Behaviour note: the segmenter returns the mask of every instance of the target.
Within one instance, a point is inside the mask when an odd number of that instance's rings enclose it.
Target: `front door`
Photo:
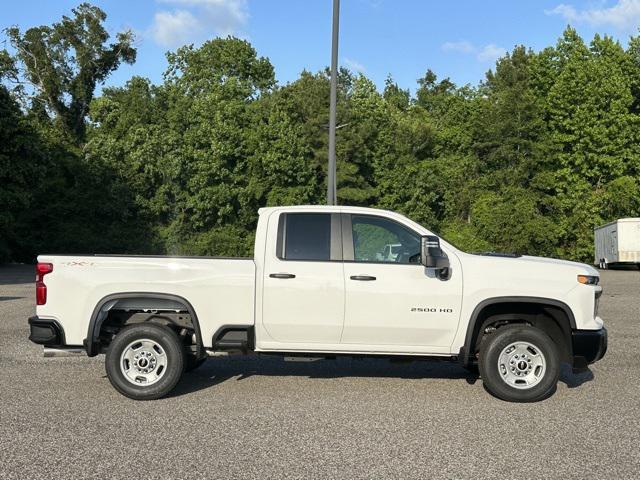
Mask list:
[[[263,299],[263,325],[272,342],[288,344],[293,348],[303,348],[303,344],[338,344],[343,327],[344,315],[344,284],[342,254],[340,213],[281,213],[278,222],[278,238],[275,252],[267,252],[265,257]]]
[[[381,216],[355,215],[347,215],[342,227],[347,231],[344,248],[345,264],[344,273],[346,298],[344,331],[340,341],[344,344],[369,345],[380,351],[416,353],[448,353],[457,329],[460,314],[462,287],[461,273],[454,259],[449,254],[453,269],[449,278],[441,280],[433,269],[427,269],[419,263],[421,235],[399,222]]]

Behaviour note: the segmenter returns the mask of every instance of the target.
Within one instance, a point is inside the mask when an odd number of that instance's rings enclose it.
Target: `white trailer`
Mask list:
[[[623,218],[595,228],[594,232],[595,250],[594,263],[602,268],[606,268],[611,265],[640,265],[640,218]]]

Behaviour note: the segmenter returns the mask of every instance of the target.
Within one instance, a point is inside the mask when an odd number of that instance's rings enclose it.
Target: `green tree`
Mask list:
[[[103,96],[93,102],[91,119],[94,123],[86,149],[89,157],[114,169],[125,179],[141,212],[154,227],[167,251],[174,253],[228,254],[231,247],[216,240],[241,236],[241,243],[233,242],[239,254],[249,251],[250,231],[257,217],[257,208],[264,205],[269,194],[281,200],[291,197],[274,184],[275,179],[287,186],[293,183],[277,174],[297,167],[297,159],[306,155],[304,145],[286,157],[279,153],[292,144],[286,142],[280,147],[274,147],[269,128],[296,138],[296,133],[289,133],[287,119],[275,113],[257,113],[254,103],[274,87],[273,69],[267,59],[257,56],[255,50],[245,41],[229,37],[205,42],[199,49],[189,45],[167,55],[169,64],[163,85],[155,87],[146,79],[135,78],[123,88],[106,89]],[[261,163],[253,153],[258,151],[280,165]],[[309,177],[304,175],[296,180],[304,185],[298,190],[306,190]],[[260,128],[259,122],[266,122],[268,127]]]
[[[102,10],[85,2],[72,10],[74,17],[64,16],[61,21],[50,26],[33,27],[22,33],[17,26],[6,28],[6,33],[16,53],[16,59],[23,78],[35,91],[30,95],[30,99],[43,103],[60,121],[65,132],[77,142],[83,141],[85,130],[85,120],[96,86],[104,81],[122,62],[133,63],[136,57],[136,51],[133,45],[133,35],[130,31],[117,33],[116,42],[106,45],[109,35],[103,25],[106,15]]]
[[[563,234],[559,251],[561,255],[587,260],[591,258],[593,227],[612,218],[604,218],[603,199],[611,182],[625,175],[637,178],[639,159],[639,117],[634,111],[633,83],[625,71],[626,54],[621,45],[609,37],[595,36],[589,49],[573,29],[568,29],[556,47],[558,71],[555,82],[550,88],[547,102],[550,136],[553,147],[551,184],[563,215],[560,223]],[[614,207],[609,210],[619,212],[624,209]]]
[[[330,72],[302,72],[297,80],[280,87],[276,82],[273,66],[246,41],[231,37],[211,39],[200,46],[185,46],[167,54],[169,65],[160,84],[135,76],[122,86],[105,88],[96,99],[93,90],[122,62],[135,60],[131,34],[123,33],[111,44],[102,25],[106,15],[99,9],[83,3],[61,22],[21,32],[16,26],[6,30],[17,54],[0,53],[0,259],[32,259],[33,253],[78,251],[250,255],[258,209],[268,205],[325,203]],[[337,151],[338,203],[382,207],[402,212],[469,251],[502,250],[591,260],[593,226],[623,216],[640,216],[640,37],[632,37],[626,49],[610,38],[596,35],[588,45],[569,27],[556,44],[536,53],[520,45],[502,57],[479,85],[458,86],[428,70],[418,81],[414,96],[388,77],[381,92],[367,76],[339,70]]]
[[[30,28],[23,35],[17,27],[8,28],[5,32],[15,51],[14,57],[6,51],[0,52],[0,108],[2,112],[0,123],[0,175],[2,182],[0,205],[2,249],[10,251],[10,259],[32,261],[37,252],[110,252],[143,250],[144,229],[130,200],[128,187],[105,164],[92,162],[85,158],[81,145],[84,141],[85,117],[96,85],[101,82],[123,61],[133,61],[135,54],[130,33],[119,34],[116,43],[104,46],[109,37],[102,25],[106,17],[101,10],[86,3],[73,10],[74,18],[65,17],[55,25]]]
[[[34,191],[38,186],[43,173],[38,164],[42,158],[43,154],[39,139],[20,110],[18,105],[4,86],[0,85],[0,242],[0,264],[19,255],[21,239],[16,229],[20,213],[28,209],[33,203]]]

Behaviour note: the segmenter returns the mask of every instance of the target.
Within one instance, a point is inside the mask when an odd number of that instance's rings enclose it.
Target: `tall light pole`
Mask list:
[[[340,0],[333,0],[332,48],[331,59],[330,101],[329,138],[328,165],[327,190],[327,205],[337,205],[336,175],[336,114],[337,92],[338,56],[339,20],[339,16]]]

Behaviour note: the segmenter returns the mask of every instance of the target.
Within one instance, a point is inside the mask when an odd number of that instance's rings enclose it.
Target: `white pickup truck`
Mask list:
[[[80,349],[90,356],[105,353],[107,377],[118,391],[133,399],[156,399],[172,391],[185,370],[196,368],[210,355],[251,352],[323,358],[339,355],[399,356],[412,359],[443,358],[459,361],[464,368],[478,369],[485,386],[494,396],[511,401],[537,401],[554,393],[563,361],[580,371],[604,356],[607,346],[607,333],[597,311],[601,289],[597,270],[585,264],[527,256],[465,253],[399,213],[355,207],[299,206],[260,209],[253,259],[98,255],[39,255],[36,282],[37,315],[29,319],[32,341],[51,351]],[[387,245],[394,245],[397,253],[393,258],[379,255]]]

